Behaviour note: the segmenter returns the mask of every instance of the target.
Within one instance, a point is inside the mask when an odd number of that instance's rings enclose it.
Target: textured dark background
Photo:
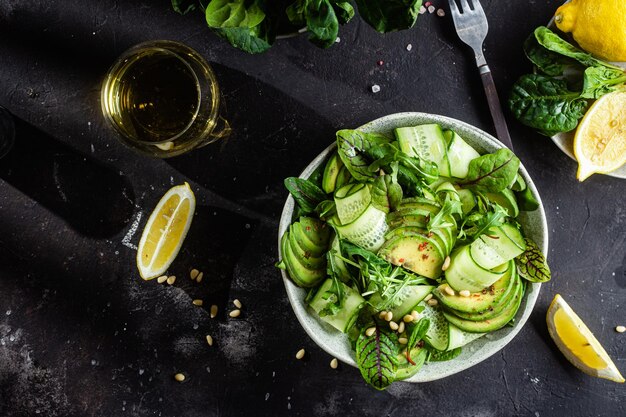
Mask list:
[[[549,141],[508,118],[517,152],[538,185],[548,216],[553,281],[544,286],[532,317],[517,338],[500,353],[469,370],[437,382],[418,385],[399,383],[379,394],[365,385],[357,371],[344,365],[336,372],[327,366],[331,358],[312,343],[296,321],[275,268],[277,223],[285,195],[281,178],[296,174],[333,139],[333,131],[399,111],[423,111],[451,116],[493,131],[479,77],[468,49],[457,40],[450,17],[421,16],[414,30],[381,36],[357,20],[341,29],[341,42],[325,52],[310,45],[304,36],[277,43],[268,54],[253,57],[233,49],[210,33],[199,15],[181,17],[170,10],[169,0],[0,0],[0,102],[18,118],[17,145],[0,164],[0,416],[321,416],[344,415],[381,416],[625,416],[626,391],[617,384],[587,377],[566,362],[547,335],[544,316],[553,294],[561,293],[594,331],[622,370],[626,370],[626,337],[613,332],[616,324],[626,324],[626,214],[624,181],[596,175],[581,185],[574,180],[576,165]],[[133,44],[154,38],[184,41],[214,63],[235,132],[230,140],[168,161],[147,159],[123,147],[104,124],[98,99],[102,76],[115,57]],[[170,185],[189,181],[198,197],[198,210],[190,235],[171,271],[179,277],[174,287],[141,281],[134,265],[136,234],[130,239],[133,223],[142,228],[147,214]],[[560,2],[543,0],[482,1],[491,23],[485,51],[503,99],[518,76],[530,69],[520,48],[531,29],[547,21]],[[240,319],[210,319],[206,309],[190,305],[195,297],[220,305],[222,313],[238,297],[245,305]],[[200,286],[186,278],[191,266],[205,270],[206,277]],[[295,361],[294,354],[303,346],[309,353],[307,361]],[[204,336],[212,333],[217,344],[211,349],[205,344]],[[172,380],[176,371],[188,374],[186,383]],[[380,84],[382,91],[373,95],[370,85]]]

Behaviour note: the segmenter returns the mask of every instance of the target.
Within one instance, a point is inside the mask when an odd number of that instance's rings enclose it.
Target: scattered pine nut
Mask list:
[[[426,12],[426,8],[423,6],[421,6],[419,10],[419,14],[424,14]]]
[[[447,256],[444,261],[444,262],[442,266],[442,271],[446,271],[449,268],[451,260],[450,256]]]
[[[385,317],[385,320],[389,322],[393,319],[393,314],[390,310],[389,313],[388,311]]]
[[[431,293],[427,295],[424,299],[424,301],[428,302],[429,300],[433,298],[433,294]]]
[[[207,342],[209,346],[213,346],[213,339],[211,335],[207,335],[206,338]]]
[[[615,328],[615,329],[618,333],[622,333],[626,332],[626,327],[621,325],[620,325]]]
[[[167,281],[168,277],[165,275],[158,277],[157,280],[158,283],[161,284]]]
[[[399,322],[397,331],[401,334],[402,333],[404,333],[405,329],[405,324],[402,320],[402,322]]]
[[[435,7],[431,5],[429,5],[427,11],[428,9],[428,12],[432,14],[435,10]]]
[[[440,8],[440,9],[436,10],[438,11],[436,12],[439,17],[444,17],[446,13],[445,12],[444,10]]]
[[[203,304],[203,300],[199,299],[195,299],[191,302],[195,305],[198,306],[202,306]]]
[[[233,302],[233,304],[239,309],[243,308],[242,307],[242,302],[241,304],[240,300],[236,299]]]
[[[408,339],[406,338],[399,338],[398,341],[400,344],[405,345],[408,343]]]
[[[436,306],[438,303],[439,302],[435,299],[431,299],[427,301],[427,304],[430,306]]]
[[[306,353],[304,348],[303,348],[299,350],[296,355],[296,358],[300,360],[301,359],[305,356],[305,352]]]
[[[190,272],[190,277],[193,281],[194,280],[198,277],[199,273],[200,272],[196,269],[192,269]]]
[[[210,316],[211,318],[215,318],[217,316],[218,312],[218,306],[216,305],[212,305],[210,309]]]
[[[167,279],[167,284],[172,285],[175,283],[176,277],[177,276],[169,276]]]
[[[229,315],[231,318],[235,318],[240,316],[241,312],[239,309],[235,309],[229,313]]]
[[[469,297],[471,294],[469,290],[461,290],[459,293],[460,296],[465,297]]]
[[[178,373],[174,375],[174,379],[179,382],[183,382],[185,379],[185,375],[181,373]]]
[[[338,367],[338,360],[335,358],[333,358],[330,362],[330,367],[333,369],[337,369]]]
[[[392,321],[389,322],[389,327],[394,331],[398,330],[399,326],[398,324]]]
[[[202,280],[204,275],[203,272],[200,272],[197,277],[196,279],[197,283],[200,283]]]
[[[455,295],[455,291],[449,286],[445,286],[444,289],[445,293],[451,296],[453,296]]]
[[[403,321],[406,323],[409,323],[414,321],[414,317],[412,315],[408,314],[403,317]]]
[[[376,327],[371,327],[367,329],[365,333],[367,337],[371,337],[375,332],[376,331]]]
[[[384,320],[387,314],[387,311],[381,311],[379,314],[379,318]]]
[[[411,316],[412,316],[414,321],[418,321],[419,320],[421,316],[419,315],[421,314],[414,310],[411,312]]]

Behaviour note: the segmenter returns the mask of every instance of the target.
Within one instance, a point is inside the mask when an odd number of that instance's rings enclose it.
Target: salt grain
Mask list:
[[[373,86],[372,84],[371,90],[373,93],[377,93],[381,91],[381,87],[379,85],[375,84]]]

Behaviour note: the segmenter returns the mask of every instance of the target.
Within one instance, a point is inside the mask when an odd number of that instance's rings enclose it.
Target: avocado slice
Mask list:
[[[415,210],[423,210],[434,215],[439,212],[440,208],[434,201],[430,201],[423,198],[424,201],[420,202],[408,202],[404,200],[401,201],[398,206],[398,211]]]
[[[299,263],[292,250],[289,241],[289,232],[286,232],[281,239],[281,249],[283,261],[289,275],[296,285],[303,287],[314,287],[322,281],[327,275],[326,269],[313,270],[306,267]]]
[[[468,313],[451,310],[452,313],[463,319],[473,321],[482,321],[492,319],[500,314],[513,302],[519,286],[521,286],[521,281],[517,275],[515,275],[513,287],[511,291],[498,302],[487,309],[476,313]]]
[[[326,257],[322,255],[317,257],[315,256],[309,251],[299,246],[297,239],[295,239],[295,234],[291,231],[290,231],[288,240],[291,248],[291,251],[294,255],[296,260],[302,265],[308,269],[316,270],[319,269],[326,269]]]
[[[502,191],[498,193],[486,193],[487,198],[491,201],[498,204],[507,210],[509,216],[516,218],[519,214],[519,210],[517,202],[515,195],[513,191],[507,188]]]
[[[330,234],[331,228],[326,225],[327,224],[317,219],[309,217],[301,217],[298,221],[302,226],[302,230],[304,234],[314,245],[318,247],[323,247],[325,251],[329,247]]]
[[[336,189],[338,189],[347,184],[352,180],[352,176],[351,174],[345,165],[344,164],[341,168],[336,181],[335,188]]]
[[[298,246],[304,251],[309,252],[312,256],[317,257],[323,255],[326,251],[326,247],[322,246],[318,246],[310,240],[310,239],[304,231],[302,225],[297,222],[291,225],[289,229],[290,233],[297,242]]]
[[[433,279],[441,275],[441,268],[445,258],[438,248],[428,239],[420,235],[411,235],[407,236],[399,236],[385,242],[378,252],[378,255],[389,262],[395,265],[401,266],[423,276]]]
[[[440,205],[433,199],[426,198],[420,197],[408,197],[410,198],[405,198],[400,202],[400,206],[407,205],[418,204],[422,204],[426,205],[431,206],[437,209],[437,212],[440,207]]]
[[[338,152],[334,152],[326,164],[325,167],[322,180],[322,190],[328,194],[335,192],[337,180],[341,169],[344,165],[337,153]]]
[[[469,333],[484,333],[497,330],[503,327],[513,319],[521,304],[523,293],[524,295],[524,285],[520,285],[510,304],[497,316],[487,320],[481,321],[471,321],[460,318],[449,312],[444,311],[443,314],[448,321],[460,329]]]
[[[446,249],[447,244],[442,239],[440,235],[433,233],[435,231],[429,232],[425,229],[420,228],[416,227],[407,226],[397,228],[390,231],[385,235],[385,240],[389,240],[397,237],[415,235],[419,235],[424,237],[434,245],[444,257],[447,256],[448,252]]]
[[[504,298],[511,294],[514,287],[514,280],[515,270],[514,261],[507,262],[507,273],[502,276],[499,280],[495,282],[489,290],[486,289],[482,292],[471,293],[470,297],[465,297],[461,296],[457,293],[450,295],[444,291],[444,287],[448,285],[446,282],[433,291],[433,295],[441,302],[441,304],[451,310],[468,313],[475,313],[487,310],[498,304]]]
[[[435,215],[433,213],[427,210],[421,209],[403,209],[388,214],[386,219],[388,224],[390,225],[402,222],[404,219],[411,218],[416,223],[421,223],[426,227],[430,218]]]

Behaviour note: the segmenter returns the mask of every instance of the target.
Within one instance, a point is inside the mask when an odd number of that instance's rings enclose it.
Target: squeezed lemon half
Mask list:
[[[137,266],[142,278],[146,280],[152,279],[164,274],[176,257],[186,236],[192,221],[196,203],[195,195],[186,182],[184,185],[176,186],[172,188],[163,196],[150,216],[144,229],[138,246],[137,257]]]
[[[577,175],[577,179],[582,182],[594,173],[608,173],[622,166],[626,161],[626,92],[618,91],[604,95],[593,104],[583,118],[577,129],[574,140],[574,152],[579,164]]]
[[[602,378],[621,383],[626,382],[604,349],[588,328],[559,294],[557,293],[549,308],[546,316],[549,333],[559,349],[572,364],[584,372],[592,376]]]

